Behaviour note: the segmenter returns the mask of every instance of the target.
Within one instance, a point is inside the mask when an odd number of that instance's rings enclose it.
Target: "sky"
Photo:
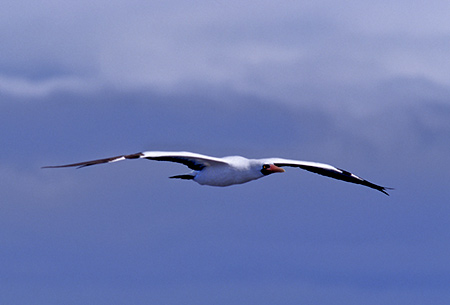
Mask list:
[[[7,304],[445,304],[450,302],[450,208],[448,204],[450,174],[450,26],[448,1],[225,1],[49,1],[5,0],[0,13],[0,258],[0,303]],[[245,184],[223,188],[205,186],[166,177],[187,172],[183,165],[136,160],[80,169],[42,170],[41,166],[65,164],[147,150],[184,150],[216,156],[240,155],[252,158],[278,157],[327,163],[343,168],[375,183],[394,188],[388,196],[368,188],[294,169]]]

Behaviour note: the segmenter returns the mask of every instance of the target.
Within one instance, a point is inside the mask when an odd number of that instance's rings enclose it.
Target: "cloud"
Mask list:
[[[81,79],[82,83],[93,83],[99,86],[110,84],[117,88],[157,88],[166,92],[183,90],[193,85],[219,87],[226,85],[239,92],[286,101],[297,105],[298,99],[309,87],[321,91],[324,87],[357,89],[396,78],[422,77],[445,86],[450,81],[448,77],[449,63],[445,60],[450,46],[444,29],[448,27],[448,20],[443,13],[447,4],[441,0],[425,5],[404,3],[338,2],[322,1],[313,3],[287,1],[274,5],[269,2],[215,2],[203,1],[193,5],[178,1],[168,1],[163,4],[133,1],[59,3],[45,2],[38,6],[28,1],[10,2],[3,13],[8,21],[0,33],[2,37],[0,68],[3,78],[28,81],[64,83],[68,79]],[[14,82],[4,82],[8,92],[16,92]]]
[[[39,80],[32,80],[25,78],[20,78],[2,77],[0,74],[0,92],[4,95],[8,95],[23,98],[43,98],[59,92],[72,92],[83,93],[95,88],[94,84],[86,79],[82,79],[73,77],[58,77]]]

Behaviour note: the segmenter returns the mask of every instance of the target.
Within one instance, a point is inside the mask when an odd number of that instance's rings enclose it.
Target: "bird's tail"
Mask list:
[[[171,179],[178,179],[191,180],[195,178],[195,175],[191,174],[183,174],[181,175],[177,175],[169,177]]]

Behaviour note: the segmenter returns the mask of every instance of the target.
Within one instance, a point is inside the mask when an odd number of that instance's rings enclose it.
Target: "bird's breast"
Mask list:
[[[194,181],[202,185],[219,186],[226,186],[245,183],[262,177],[263,175],[259,172],[254,172],[247,169],[239,168],[235,168],[228,166],[218,166],[216,167],[207,167],[202,170],[195,176]]]

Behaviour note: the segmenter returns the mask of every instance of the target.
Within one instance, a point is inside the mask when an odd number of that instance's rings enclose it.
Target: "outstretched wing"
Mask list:
[[[54,168],[75,167],[80,168],[93,165],[116,162],[121,160],[145,158],[150,160],[165,161],[180,163],[185,165],[193,170],[200,170],[205,167],[210,166],[216,164],[228,164],[224,159],[188,152],[173,152],[151,151],[147,151],[138,153],[113,157],[82,162],[70,164],[55,166],[46,166],[42,168]]]
[[[296,167],[325,176],[344,181],[352,183],[360,184],[380,191],[389,196],[389,194],[385,191],[393,188],[389,188],[374,184],[345,170],[337,168],[331,165],[320,163],[313,162],[292,160],[277,158],[272,158],[270,159],[264,159],[264,162],[268,163],[273,164],[279,167]]]

